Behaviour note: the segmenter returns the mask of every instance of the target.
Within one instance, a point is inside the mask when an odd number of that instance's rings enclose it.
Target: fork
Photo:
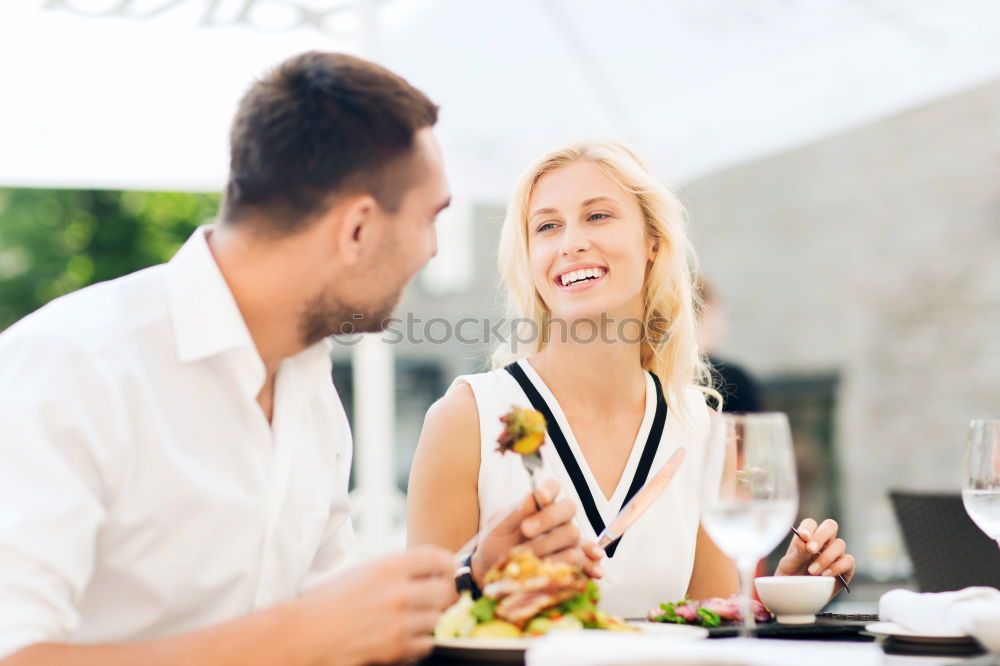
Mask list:
[[[532,454],[521,455],[522,462],[529,474],[529,480],[531,488],[532,499],[534,500],[536,510],[541,510],[540,504],[537,498],[537,493],[536,472],[542,469],[543,463],[540,455],[537,451]]]

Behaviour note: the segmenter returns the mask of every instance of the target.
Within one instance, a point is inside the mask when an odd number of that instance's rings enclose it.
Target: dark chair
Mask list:
[[[960,494],[928,493],[894,490],[889,493],[914,570],[914,576],[920,590],[926,592],[950,591],[972,586],[990,586],[1000,588],[1000,546],[980,530],[966,513]]]

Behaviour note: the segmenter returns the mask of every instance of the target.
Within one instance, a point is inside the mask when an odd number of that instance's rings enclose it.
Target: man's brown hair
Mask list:
[[[370,193],[383,208],[394,213],[409,187],[418,180],[419,165],[413,164],[412,153],[415,132],[436,123],[438,108],[420,91],[382,66],[349,55],[311,51],[288,59],[251,86],[241,101],[231,131],[231,164],[221,215],[225,223],[237,223],[252,218],[267,225],[263,232],[292,233],[324,211],[334,196],[359,193]]]

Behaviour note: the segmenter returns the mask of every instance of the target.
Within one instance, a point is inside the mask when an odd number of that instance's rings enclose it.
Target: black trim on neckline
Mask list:
[[[552,411],[534,384],[519,364],[514,362],[504,368],[517,382],[534,408],[543,414],[546,420],[548,434],[572,482],[594,532],[599,535],[605,529],[605,525],[578,461],[574,455]],[[646,482],[662,436],[667,414],[667,408],[660,381],[654,373],[650,372],[655,387],[656,403],[653,421],[632,481],[623,501],[622,509]],[[613,557],[621,538],[606,546],[606,550],[608,558]]]

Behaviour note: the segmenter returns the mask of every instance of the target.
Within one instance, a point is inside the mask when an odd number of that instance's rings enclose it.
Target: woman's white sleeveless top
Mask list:
[[[601,584],[602,606],[610,612],[627,617],[643,617],[662,602],[679,600],[685,597],[693,567],[699,518],[704,445],[702,439],[689,433],[662,401],[657,409],[658,381],[646,372],[646,412],[620,480],[610,499],[605,497],[590,470],[558,402],[528,361],[522,360],[504,369],[456,378],[455,383],[469,383],[475,396],[479,415],[481,458],[478,480],[480,525],[486,525],[493,516],[508,511],[531,490],[527,473],[518,455],[498,453],[496,441],[503,428],[500,418],[514,406],[531,408],[530,392],[543,401],[552,417],[546,442],[540,450],[543,463],[542,477],[557,479],[564,495],[573,499],[577,506],[576,523],[584,539],[595,540],[599,532],[616,516],[627,499],[647,478],[651,478],[680,446],[685,448],[685,459],[669,487],[612,548],[604,562],[605,577]],[[683,395],[696,432],[707,428],[707,412],[702,394],[692,387]],[[614,390],[606,386],[596,390]]]

